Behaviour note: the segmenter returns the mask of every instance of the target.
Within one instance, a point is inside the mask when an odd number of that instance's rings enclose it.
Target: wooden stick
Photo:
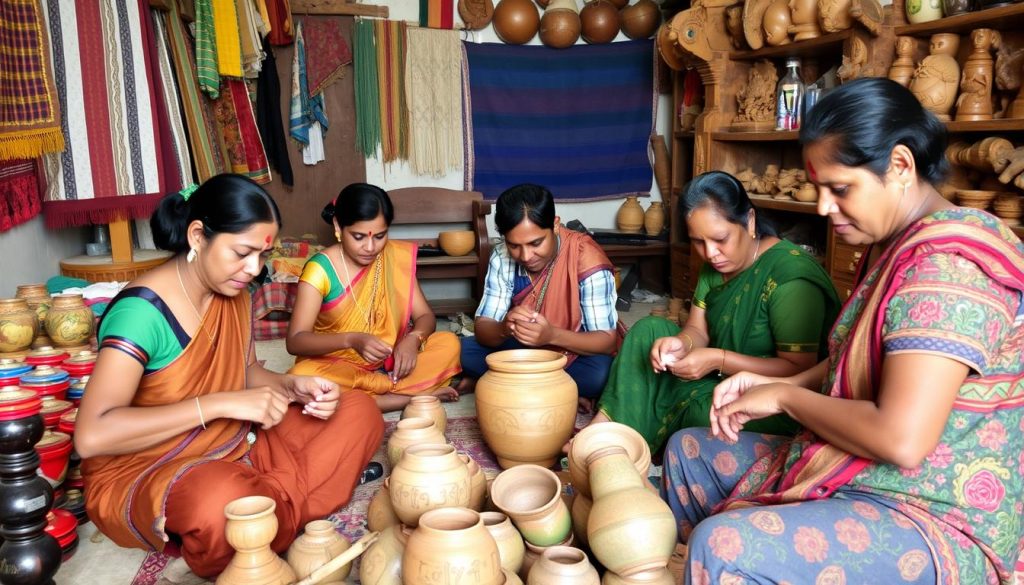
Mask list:
[[[314,585],[336,570],[349,563],[361,554],[371,545],[376,541],[379,536],[380,532],[369,532],[352,545],[351,547],[312,572],[309,576],[295,584],[298,585]]]
[[[389,18],[389,8],[385,6],[357,3],[347,0],[291,0],[291,11],[293,16],[304,14],[365,16],[383,18]]]

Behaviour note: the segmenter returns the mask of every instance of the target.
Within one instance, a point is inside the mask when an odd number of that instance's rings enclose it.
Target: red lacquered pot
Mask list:
[[[57,366],[70,357],[69,354],[64,351],[56,349],[50,346],[44,346],[31,351],[25,359],[25,363],[34,366]]]
[[[66,400],[48,399],[43,399],[41,407],[41,413],[43,417],[45,427],[52,430],[57,429],[60,420],[62,416],[73,408],[72,403]]]
[[[0,421],[16,420],[32,416],[40,413],[41,407],[41,400],[38,394],[34,391],[15,387],[8,387],[0,391]]]
[[[94,368],[97,356],[93,351],[83,351],[63,361],[60,367],[69,373],[72,378],[81,378],[85,376],[91,375]]]
[[[70,435],[64,433],[47,430],[44,434],[43,438],[36,444],[35,448],[40,458],[39,472],[55,487],[59,485],[64,481],[67,472],[69,459],[72,448],[72,443]]]
[[[64,412],[59,418],[57,426],[57,431],[71,435],[73,435],[78,411],[78,407],[74,407]]]
[[[76,517],[72,513],[62,509],[53,509],[47,515],[47,525],[44,530],[52,536],[56,538],[62,549],[62,561],[65,562],[72,557],[76,550],[78,545],[78,537],[77,532],[78,522]]]
[[[67,392],[70,387],[70,376],[65,370],[51,366],[37,366],[33,371],[21,377],[21,388],[36,390],[42,399],[51,399],[66,400]]]

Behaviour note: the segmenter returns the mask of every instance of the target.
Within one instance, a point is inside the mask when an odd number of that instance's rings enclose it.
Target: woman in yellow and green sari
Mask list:
[[[613,366],[593,422],[612,420],[637,429],[656,453],[672,433],[681,428],[709,426],[712,392],[720,377],[739,371],[753,371],[769,375],[790,375],[814,365],[825,355],[827,335],[839,309],[838,297],[824,269],[809,255],[794,244],[778,238],[768,222],[760,219],[739,181],[727,173],[715,171],[697,176],[685,189],[680,201],[680,212],[695,251],[706,261],[700,272],[689,317],[683,329],[665,319],[653,316],[640,321],[628,333]],[[758,421],[756,431],[792,435],[799,427],[787,417],[780,416]]]
[[[290,373],[320,376],[336,382],[344,389],[357,389],[372,395],[382,411],[401,410],[413,395],[435,395],[444,400],[457,400],[457,393],[449,385],[450,378],[459,372],[459,340],[451,332],[435,332],[436,322],[416,278],[416,246],[411,243],[388,240],[388,230],[394,215],[393,204],[384,189],[364,183],[355,183],[346,187],[323,211],[323,218],[333,225],[338,243],[313,256],[304,267],[287,337],[287,350],[298,358]]]

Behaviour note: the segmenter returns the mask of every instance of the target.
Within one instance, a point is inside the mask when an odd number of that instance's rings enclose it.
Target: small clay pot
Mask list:
[[[440,247],[444,250],[447,255],[456,257],[466,255],[474,249],[476,236],[474,232],[469,230],[462,230],[458,231],[450,231],[440,232],[438,236],[438,240]]]
[[[798,201],[805,202],[815,202],[818,198],[817,188],[813,184],[808,182],[803,184],[792,196]]]
[[[621,30],[631,39],[640,39],[649,38],[657,29],[661,21],[661,10],[653,0],[639,0],[634,4],[627,6],[619,12],[619,22]]]
[[[237,552],[217,580],[217,585],[250,585],[254,583],[281,585],[293,583],[297,580],[293,571],[286,561],[277,556],[269,547],[276,535],[279,523],[275,514],[276,502],[267,496],[248,496],[234,500],[225,506],[224,512],[227,519],[225,530],[225,538]]]
[[[372,497],[367,510],[367,530],[380,532],[389,526],[400,524],[399,520],[393,509],[390,498],[390,477],[384,479],[382,487]]]
[[[498,547],[500,561],[503,569],[515,574],[521,569],[525,553],[525,546],[521,534],[516,530],[511,521],[503,512],[485,512],[480,514],[485,527],[494,539]]]
[[[468,507],[477,511],[482,511],[487,494],[486,478],[480,465],[469,455],[465,453],[459,453],[458,455],[461,461],[465,464],[470,475],[470,502]]]
[[[483,585],[503,585],[505,580],[500,563],[497,545],[485,527],[478,512],[462,507],[449,507],[428,511],[421,516],[419,525],[409,537],[402,557],[403,581],[406,585],[419,585],[432,582],[440,575],[465,575],[464,580],[453,580],[449,582],[473,583]]]
[[[580,12],[580,17],[582,29],[581,34],[585,41],[590,44],[602,44],[611,42],[619,33],[619,18],[618,9],[614,3],[608,0],[594,0],[586,4]]]
[[[82,295],[74,294],[62,294],[53,296],[53,302],[45,321],[47,335],[57,347],[69,347],[80,346],[87,343],[93,335],[95,327],[95,318],[91,309],[85,305]]]
[[[568,454],[569,468],[574,489],[581,494],[591,496],[589,473],[585,464],[588,457],[596,451],[602,448],[615,445],[625,449],[636,470],[642,477],[646,477],[651,463],[650,449],[643,437],[634,429],[626,425],[610,421],[590,425],[581,430],[572,440]]]
[[[537,34],[540,22],[540,16],[536,6],[529,0],[501,0],[494,9],[492,24],[496,34],[505,44],[526,44]]]
[[[648,236],[656,236],[660,234],[665,223],[665,213],[662,201],[653,201],[645,212],[644,221],[644,228]]]
[[[497,476],[491,489],[491,496],[496,506],[510,518],[528,542],[538,546],[549,546],[557,544],[565,539],[571,533],[572,523],[568,508],[561,496],[561,482],[551,470],[535,465],[528,464],[514,467],[504,471]]]
[[[0,299],[0,352],[5,353],[20,352],[29,349],[39,330],[39,324],[36,312],[32,310],[24,299]]]
[[[582,551],[573,547],[561,546],[553,546],[546,549],[532,568],[526,583],[530,585],[600,585],[600,578],[596,570]]]
[[[430,419],[434,421],[436,427],[443,436],[446,431],[447,415],[438,397],[434,396],[416,396],[411,398],[409,402],[404,409],[401,416],[402,419],[417,417]]]
[[[640,233],[644,226],[644,210],[640,205],[636,196],[628,196],[619,209],[616,215],[616,224],[618,229],[624,232],[631,233]]]
[[[298,579],[303,579],[350,547],[349,542],[336,531],[333,524],[327,520],[316,520],[306,524],[304,531],[290,546],[287,553],[287,561],[295,573]],[[351,569],[351,562],[324,577],[319,583],[324,584],[342,584],[347,577]]]
[[[534,564],[539,560],[545,550],[551,547],[538,547],[528,542],[524,542],[526,548],[522,566],[518,574],[522,581],[526,582]],[[553,546],[572,546],[575,541],[574,536],[571,534],[563,541]]]
[[[431,510],[448,507],[467,507],[470,500],[470,480],[468,468],[458,457],[452,445],[424,444],[409,447],[390,476],[389,491],[393,509],[402,523],[411,527],[417,526],[420,516]]]
[[[359,573],[360,582],[369,585],[402,585],[402,559],[406,542],[412,530],[397,524],[383,529],[379,537],[360,558]]]
[[[392,468],[397,466],[406,448],[412,445],[437,444],[446,444],[445,436],[438,429],[434,421],[428,418],[413,417],[404,419],[398,422],[387,443],[387,455]]]

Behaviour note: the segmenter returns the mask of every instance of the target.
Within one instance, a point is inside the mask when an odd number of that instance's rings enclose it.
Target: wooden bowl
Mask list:
[[[992,200],[993,200],[999,192],[984,190],[957,190],[958,203],[962,206],[983,209],[987,209]]]
[[[475,232],[468,230],[461,231],[450,231],[440,232],[438,238],[440,247],[450,256],[463,256],[469,253],[474,249],[475,243]]]

